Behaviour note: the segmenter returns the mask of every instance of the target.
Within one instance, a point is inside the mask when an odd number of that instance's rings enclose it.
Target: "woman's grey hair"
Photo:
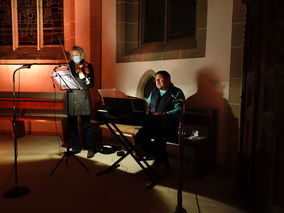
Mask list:
[[[85,53],[83,49],[84,48],[82,48],[78,46],[73,46],[70,51],[70,55],[72,58],[72,52],[74,51],[78,52],[82,60],[83,59],[85,58]]]

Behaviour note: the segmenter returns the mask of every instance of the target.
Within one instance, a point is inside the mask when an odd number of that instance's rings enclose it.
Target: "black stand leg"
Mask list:
[[[119,167],[120,166],[119,163],[120,162],[130,153],[128,152],[123,156],[121,157],[109,167],[106,169],[102,171],[97,173],[97,174],[95,175],[100,176],[110,171]]]
[[[71,155],[75,160],[76,160],[88,171],[90,170],[75,156],[69,149],[69,147],[66,152],[65,152],[63,156],[57,164],[50,174],[51,177],[55,171],[60,164],[64,159],[66,156],[66,165],[68,161],[68,159]]]
[[[112,133],[118,140],[127,151],[125,155],[121,157],[109,167],[101,172],[97,173],[97,177],[108,172],[118,167],[119,167],[119,162],[121,162],[124,158],[130,154],[142,169],[149,177],[152,181],[152,182],[147,188],[151,189],[162,179],[152,168],[148,163],[147,161],[143,159],[143,158],[135,148],[128,140],[116,125],[115,123],[108,123],[106,122],[105,124]],[[111,124],[119,134],[120,136],[117,135],[110,125]],[[136,152],[137,157],[135,156],[133,152]],[[145,166],[139,161],[141,160],[145,165]]]
[[[75,156],[73,152],[70,151],[70,145],[69,134],[67,134],[67,150],[64,154],[63,156],[52,171],[51,171],[50,175],[51,177],[60,164],[64,159],[66,156],[66,164],[68,164],[68,158],[71,156],[76,160],[88,171],[90,170]],[[66,95],[67,107],[67,115],[69,115],[69,107],[68,90]],[[67,116],[67,130],[69,130],[69,119]]]

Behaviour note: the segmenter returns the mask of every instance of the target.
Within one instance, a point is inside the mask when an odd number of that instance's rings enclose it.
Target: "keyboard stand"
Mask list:
[[[127,151],[125,155],[122,156],[108,168],[102,171],[97,173],[97,177],[98,176],[102,175],[120,166],[119,163],[126,157],[130,154],[133,158],[147,175],[148,175],[152,182],[151,184],[146,187],[150,189],[151,189],[162,179],[154,170],[143,157],[139,153],[135,148],[135,146],[130,142],[113,121],[108,121],[104,120],[103,122],[108,128],[111,132],[118,140],[121,144]],[[114,130],[115,129],[119,134],[118,136]],[[141,162],[142,160],[143,164]]]

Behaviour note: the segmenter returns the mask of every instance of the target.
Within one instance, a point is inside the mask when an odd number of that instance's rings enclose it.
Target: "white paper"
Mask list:
[[[71,90],[82,89],[82,88],[79,84],[75,79],[72,74],[70,70],[66,69],[68,70],[58,71],[56,71],[52,73],[52,76],[57,82],[61,87],[64,90],[73,89]]]

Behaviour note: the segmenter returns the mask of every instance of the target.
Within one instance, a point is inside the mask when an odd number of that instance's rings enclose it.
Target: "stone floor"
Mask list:
[[[0,139],[0,205],[1,213],[20,212],[92,212],[103,213],[118,212],[131,213],[136,212],[171,213],[175,212],[177,204],[177,162],[175,158],[170,158],[173,169],[171,171],[161,168],[155,171],[166,176],[152,189],[148,189],[147,185],[151,182],[149,178],[141,169],[131,156],[127,156],[120,164],[119,168],[100,176],[95,175],[105,169],[119,158],[116,153],[112,154],[97,153],[93,159],[86,159],[87,152],[84,150],[76,157],[90,170],[88,171],[75,160],[72,156],[62,162],[56,169],[52,176],[49,175],[61,158],[65,150],[57,136],[47,136],[29,135],[18,139],[17,184],[16,182],[14,166],[14,143],[10,135],[1,134]],[[237,192],[234,179],[220,169],[199,179],[192,178],[191,171],[187,169],[187,163],[185,163],[182,206],[189,213],[242,213],[246,212],[244,203]],[[31,191],[22,197],[12,198],[7,198],[3,196],[6,191],[16,186],[25,186]]]

